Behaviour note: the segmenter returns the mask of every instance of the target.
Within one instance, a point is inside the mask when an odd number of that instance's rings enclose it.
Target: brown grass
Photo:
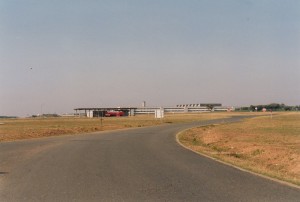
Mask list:
[[[279,179],[291,182],[300,186],[300,113],[280,113],[272,117],[258,117],[247,120],[241,123],[235,123],[216,126],[210,126],[195,128],[181,134],[179,138],[181,142],[193,150],[204,153],[211,156],[249,170],[270,176]]]
[[[100,118],[81,118],[77,117],[71,118],[34,118],[12,119],[0,119],[0,141],[9,141],[42,137],[76,134],[93,132],[98,131],[112,130],[135,127],[142,127],[162,124],[166,124],[186,122],[201,120],[223,118],[233,115],[239,115],[239,113],[190,113],[188,114],[167,114],[163,120],[154,119],[154,115],[142,115],[131,117],[104,117],[101,124]]]

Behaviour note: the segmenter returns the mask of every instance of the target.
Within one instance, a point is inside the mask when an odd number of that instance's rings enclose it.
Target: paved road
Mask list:
[[[175,134],[181,130],[194,126],[220,122],[221,120],[215,121],[184,124],[174,124],[152,127],[74,136],[56,137],[7,143],[0,143],[0,201],[108,201],[250,201],[300,201],[300,190],[283,185],[239,170],[198,155],[181,147],[175,140]],[[235,118],[227,121],[235,121],[239,118]]]

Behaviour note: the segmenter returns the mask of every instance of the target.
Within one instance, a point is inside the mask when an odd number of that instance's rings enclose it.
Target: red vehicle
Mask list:
[[[122,111],[107,111],[105,114],[106,117],[117,116],[124,116],[124,112]]]

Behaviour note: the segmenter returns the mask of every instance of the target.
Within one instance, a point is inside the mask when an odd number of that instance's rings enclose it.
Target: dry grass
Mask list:
[[[294,113],[280,113],[272,117],[258,117],[247,120],[241,123],[237,123],[214,126],[201,127],[189,130],[185,133],[181,134],[179,138],[181,142],[192,149],[241,167],[279,179],[291,182],[300,186],[300,113]]]
[[[163,120],[154,119],[154,115],[142,115],[131,117],[104,117],[101,124],[100,118],[80,118],[76,117],[72,118],[35,118],[13,119],[0,119],[1,124],[0,125],[0,141],[9,141],[33,138],[74,134],[93,132],[98,131],[111,130],[135,127],[142,127],[163,124],[186,122],[201,120],[222,118],[229,117],[232,113],[191,113],[189,114],[167,114]],[[239,113],[233,113],[233,115],[239,115]]]

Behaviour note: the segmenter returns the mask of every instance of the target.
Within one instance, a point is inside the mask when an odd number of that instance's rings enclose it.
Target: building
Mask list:
[[[211,105],[210,103],[204,104],[186,104],[178,105],[175,107],[163,107],[165,108],[157,107],[146,107],[147,106],[143,103],[142,107],[121,107],[113,108],[115,107],[107,108],[78,108],[74,109],[76,112],[76,114],[86,114],[84,115],[91,118],[94,117],[104,117],[107,112],[112,111],[123,111],[125,116],[132,116],[140,114],[155,114],[155,111],[158,110],[162,109],[164,113],[198,113],[202,112],[219,111],[231,111],[235,109],[231,107],[222,107],[222,104],[212,103]]]

